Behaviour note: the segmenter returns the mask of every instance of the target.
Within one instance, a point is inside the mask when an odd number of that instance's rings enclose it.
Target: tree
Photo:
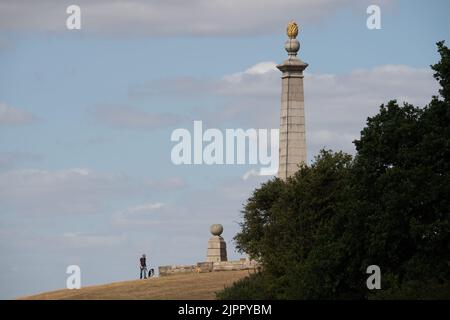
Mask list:
[[[260,261],[266,275],[265,281],[271,288],[270,292],[277,298],[305,298],[319,296],[321,292],[327,291],[335,292],[338,285],[343,284],[335,278],[341,276],[340,265],[330,266],[334,262],[341,259],[329,259],[334,255],[346,255],[345,249],[335,236],[345,222],[348,200],[350,191],[348,181],[352,157],[341,152],[321,151],[312,167],[304,166],[291,178],[286,181],[275,179],[263,185],[254,192],[244,208],[244,220],[241,224],[241,231],[235,238],[239,250],[244,251]],[[320,259],[323,263],[324,259],[330,262],[327,270],[328,276],[313,268]],[[322,288],[318,293],[317,286]],[[301,286],[297,281],[303,281]]]
[[[286,181],[273,179],[254,191],[244,207],[240,233],[235,238],[239,250],[260,261],[263,272],[239,282],[218,296],[224,298],[266,298],[289,299],[330,298],[450,298],[450,50],[440,41],[437,46],[442,60],[431,66],[440,85],[440,97],[433,96],[431,102],[422,109],[406,103],[400,107],[395,100],[381,106],[378,114],[368,119],[359,139],[355,141],[356,153],[354,158],[341,152],[321,151],[311,166],[302,166],[297,173]],[[379,265],[382,273],[382,290],[370,291],[365,287],[366,267],[373,264]]]
[[[385,273],[390,274],[393,280],[392,287],[397,286],[397,291],[412,282],[432,282],[438,285],[448,282],[450,278],[450,204],[449,200],[450,188],[450,123],[450,50],[440,41],[437,48],[441,56],[441,61],[432,66],[435,78],[441,85],[440,93],[443,99],[435,96],[423,110],[406,104],[400,108],[394,100],[382,107],[376,116],[368,119],[367,126],[361,133],[361,138],[355,142],[357,153],[355,160],[355,185],[363,205],[360,212],[364,214],[367,224],[367,246],[372,260],[377,262]]]

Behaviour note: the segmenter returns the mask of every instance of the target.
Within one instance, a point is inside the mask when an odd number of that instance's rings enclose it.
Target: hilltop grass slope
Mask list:
[[[184,300],[188,299],[203,300],[212,300],[216,298],[215,293],[229,286],[236,281],[248,275],[249,271],[224,271],[207,273],[175,275],[166,277],[157,277],[144,280],[138,280],[119,282],[108,284],[85,287],[78,290],[69,290],[67,289],[43,293],[31,296],[19,298],[29,300],[123,300]]]

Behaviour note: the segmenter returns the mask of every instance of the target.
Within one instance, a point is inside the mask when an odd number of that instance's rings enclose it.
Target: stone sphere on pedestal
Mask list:
[[[227,261],[227,255],[226,244],[225,240],[221,236],[224,227],[220,224],[214,224],[210,227],[210,231],[212,235],[208,242],[207,255],[206,262],[211,262],[215,263],[220,262]]]
[[[292,56],[296,56],[300,48],[300,44],[298,40],[296,39],[288,39],[285,43],[285,49],[291,57]]]
[[[210,227],[210,231],[212,235],[216,236],[220,236],[223,232],[223,226],[220,224],[214,224]]]

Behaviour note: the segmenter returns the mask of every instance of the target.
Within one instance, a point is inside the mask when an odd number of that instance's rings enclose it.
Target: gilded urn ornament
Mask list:
[[[295,39],[297,37],[298,33],[298,26],[296,22],[295,21],[291,21],[288,23],[287,30],[287,34],[290,39]]]

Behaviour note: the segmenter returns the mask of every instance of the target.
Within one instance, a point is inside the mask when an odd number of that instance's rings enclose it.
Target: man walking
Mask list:
[[[146,260],[146,256],[144,253],[140,259],[140,279],[142,279],[144,275],[144,280],[145,279],[147,279],[147,271]]]

